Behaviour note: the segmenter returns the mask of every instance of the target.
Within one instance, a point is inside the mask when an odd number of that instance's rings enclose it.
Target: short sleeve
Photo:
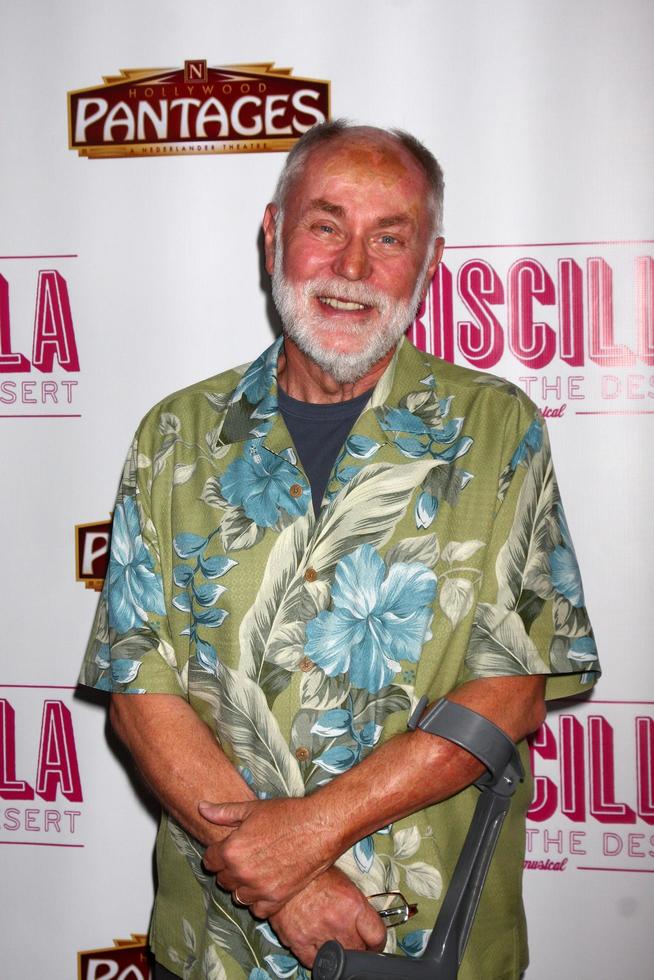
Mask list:
[[[530,412],[521,401],[518,425],[514,422],[505,445],[507,460],[500,474],[495,515],[486,556],[480,594],[466,657],[466,675],[475,678],[512,674],[548,674],[546,697],[552,699],[579,694],[594,684],[600,673],[597,651],[587,611],[579,569],[554,472],[548,436],[543,419],[527,401]]]
[[[168,623],[156,532],[150,514],[147,490],[138,484],[138,443],[135,437],[125,464],[114,510],[108,569],[79,678],[79,683],[97,689],[117,693],[168,693],[186,696],[184,681],[178,669]]]

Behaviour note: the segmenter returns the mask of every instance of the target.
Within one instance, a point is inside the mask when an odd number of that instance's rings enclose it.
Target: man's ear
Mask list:
[[[264,215],[262,224],[264,236],[264,242],[265,264],[267,272],[272,275],[274,267],[274,263],[276,242],[275,236],[276,232],[276,224],[278,209],[277,204],[269,203],[266,208]]]
[[[443,253],[445,241],[443,237],[439,236],[435,240],[433,248],[433,252],[432,259],[427,269],[421,295],[421,303],[424,299],[427,291],[437,268],[441,261]]]

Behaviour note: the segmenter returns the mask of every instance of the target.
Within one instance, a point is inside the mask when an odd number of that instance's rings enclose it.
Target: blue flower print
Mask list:
[[[281,978],[290,978],[296,973],[300,965],[297,959],[289,954],[269,954],[264,959],[276,977]]]
[[[251,789],[256,793],[258,799],[264,800],[271,798],[273,794],[263,790],[259,790],[256,783],[255,777],[251,770],[247,767],[238,766],[238,770],[243,778]]]
[[[515,470],[518,465],[528,459],[541,449],[543,438],[543,432],[542,423],[539,417],[533,420],[523,438],[514,453],[510,463],[511,471]]]
[[[417,528],[429,528],[433,522],[437,512],[439,504],[438,499],[428,492],[423,491],[419,496],[416,502],[415,511],[415,519]]]
[[[394,563],[387,571],[384,562],[371,545],[364,544],[338,562],[332,594],[333,611],[323,611],[307,624],[305,652],[309,658],[329,676],[336,676],[348,671],[352,686],[375,693],[389,684],[400,670],[400,660],[418,661],[432,615],[431,605],[436,595],[437,583],[435,574],[422,562]]]
[[[422,458],[428,455],[446,462],[452,462],[467,452],[472,444],[471,437],[460,435],[465,419],[456,418],[445,421],[441,409],[449,410],[452,398],[439,401],[434,397],[439,419],[438,425],[431,424],[419,414],[406,408],[386,408],[378,414],[378,420],[382,429],[395,433],[405,433],[405,435],[398,435],[391,441],[401,453],[410,458]]]
[[[109,625],[121,634],[136,627],[141,627],[148,622],[150,612],[162,616],[165,612],[163,590],[160,576],[154,572],[152,560],[142,540],[139,516],[134,498],[129,496],[116,506],[114,515],[111,544],[111,552],[108,575],[109,585],[108,593]]]
[[[242,508],[248,518],[261,527],[273,527],[279,519],[281,509],[293,517],[303,516],[307,509],[310,496],[297,469],[285,459],[266,450],[257,439],[245,443],[244,453],[227,468],[220,482],[222,495],[231,505]],[[292,495],[290,488],[298,484],[303,490],[299,496]]]
[[[353,850],[353,855],[356,863],[360,871],[364,873],[368,873],[372,867],[375,855],[374,842],[373,838],[370,834],[354,845]]]
[[[381,427],[387,431],[411,433],[418,435],[427,435],[431,432],[429,426],[418,416],[405,408],[387,408],[385,412],[379,419]]]
[[[232,403],[237,402],[244,394],[250,405],[257,405],[268,396],[273,380],[282,341],[281,338],[261,354],[248,368],[235,389],[231,399]],[[276,399],[271,401],[272,411],[276,410]]]
[[[324,737],[335,738],[345,735],[349,736],[352,745],[332,745],[315,760],[315,764],[328,773],[336,775],[346,771],[360,761],[364,750],[374,748],[381,734],[383,727],[371,720],[358,728],[354,723],[351,709],[329,709],[321,715],[311,728],[311,733]]]
[[[569,659],[585,664],[591,664],[598,660],[597,648],[593,636],[583,636],[574,640],[571,645],[567,655]]]
[[[409,933],[400,940],[398,944],[403,951],[409,956],[413,958],[421,957],[424,952],[431,933],[431,929],[419,929]]]
[[[576,609],[584,606],[584,596],[578,564],[574,552],[558,545],[550,555],[550,562],[552,583],[556,591],[565,597]]]
[[[377,442],[364,435],[358,435],[350,435],[346,441],[345,446],[346,452],[355,458],[360,459],[367,459],[372,457],[380,449],[380,443]]]
[[[575,609],[584,606],[584,595],[580,572],[564,512],[559,504],[557,510],[562,543],[556,546],[550,555],[551,578],[554,589],[566,598]]]

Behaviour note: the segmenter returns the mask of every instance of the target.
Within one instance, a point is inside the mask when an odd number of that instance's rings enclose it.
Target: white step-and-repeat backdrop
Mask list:
[[[605,672],[592,701],[554,710],[533,742],[536,794],[530,817],[525,873],[532,957],[527,980],[651,979],[654,948],[654,702],[652,629],[654,354],[653,7],[649,0],[360,0],[229,3],[223,0],[64,1],[6,0],[0,26],[0,423],[2,512],[0,730],[0,844],[3,861],[1,974],[6,977],[99,980],[147,978],[138,937],[147,931],[152,892],[153,814],[106,728],[104,706],[73,689],[103,574],[109,518],[122,460],[140,416],[163,394],[255,356],[271,339],[270,306],[262,270],[258,224],[284,156],[293,136],[326,113],[409,129],[425,141],[441,160],[447,178],[445,260],[412,333],[417,344],[447,358],[505,375],[521,385],[546,414]]]

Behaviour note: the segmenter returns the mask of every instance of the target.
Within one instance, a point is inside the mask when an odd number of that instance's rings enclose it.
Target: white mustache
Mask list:
[[[370,287],[363,283],[351,283],[346,280],[331,278],[323,278],[310,280],[304,283],[302,289],[305,298],[326,296],[375,308],[381,312],[386,312],[390,306],[390,301],[387,295],[380,291]]]

